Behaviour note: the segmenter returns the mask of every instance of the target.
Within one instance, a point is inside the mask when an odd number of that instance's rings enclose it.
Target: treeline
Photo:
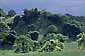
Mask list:
[[[1,45],[3,45],[9,43],[12,45],[14,45],[14,44],[16,40],[19,45],[19,41],[23,40],[22,41],[22,43],[28,40],[22,38],[22,36],[23,34],[26,38],[27,36],[31,38],[31,41],[35,40],[38,41],[38,38],[39,37],[40,37],[39,39],[42,39],[40,40],[45,39],[42,41],[47,40],[56,39],[57,37],[55,38],[56,35],[54,34],[58,34],[60,35],[58,36],[63,36],[63,38],[61,37],[60,38],[59,42],[60,40],[60,42],[65,41],[62,39],[65,38],[64,39],[68,38],[68,40],[73,41],[77,40],[78,39],[80,38],[76,36],[85,30],[85,23],[84,25],[85,20],[83,16],[73,16],[69,14],[59,15],[61,14],[54,14],[50,12],[43,10],[38,10],[38,8],[33,8],[35,9],[27,10],[29,9],[24,9],[23,11],[23,15],[16,15],[16,12],[13,10],[8,11],[8,14],[4,14],[6,13],[1,9],[0,10],[0,39]],[[51,33],[53,34],[49,36],[53,36],[51,37],[52,38],[48,37],[49,33]],[[22,45],[26,44],[27,46],[27,43],[26,43],[22,44]],[[42,44],[40,41],[41,45],[42,46],[44,42]],[[18,39],[18,36],[20,36],[20,38]],[[27,47],[28,46],[24,47],[27,48]],[[21,40],[19,40],[20,39],[21,37]]]

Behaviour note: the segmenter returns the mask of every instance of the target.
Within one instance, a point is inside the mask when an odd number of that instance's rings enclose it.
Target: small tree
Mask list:
[[[57,33],[58,31],[57,27],[54,25],[50,25],[49,27],[48,25],[47,32],[48,33]]]

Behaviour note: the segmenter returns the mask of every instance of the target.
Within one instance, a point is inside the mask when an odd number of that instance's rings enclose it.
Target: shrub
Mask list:
[[[66,37],[66,36],[63,35],[59,33],[59,34],[52,33],[48,33],[46,39],[46,40],[57,39],[61,42],[64,42]]]
[[[57,39],[56,40],[52,39],[50,40],[45,42],[43,46],[42,45],[42,49],[41,47],[38,51],[43,52],[41,51],[51,52],[56,51],[60,51],[64,48],[64,44]]]
[[[83,32],[79,34],[78,37],[81,37],[77,40],[79,49],[83,49],[85,46],[85,32]]]
[[[27,53],[28,51],[28,39],[25,39],[27,38],[23,35],[21,35],[21,37],[20,35],[16,41],[15,45],[16,47],[15,52],[18,53],[18,52],[23,53]]]

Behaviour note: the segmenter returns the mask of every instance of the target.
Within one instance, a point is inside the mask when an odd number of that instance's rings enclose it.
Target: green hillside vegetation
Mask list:
[[[85,41],[85,17],[83,16],[73,16],[69,14],[59,15],[61,14],[54,14],[54,13],[43,10],[39,10],[38,8],[33,8],[35,9],[27,10],[29,9],[24,9],[23,11],[23,15],[17,15],[15,11],[13,10],[8,11],[8,14],[7,14],[2,10],[4,9],[0,9],[0,56],[85,56],[85,43],[84,45]]]

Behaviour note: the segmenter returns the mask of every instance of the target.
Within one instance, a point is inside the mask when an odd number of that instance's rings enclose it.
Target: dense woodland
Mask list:
[[[4,9],[0,9],[0,46],[8,45],[15,46],[15,50],[16,48],[15,52],[28,52],[28,48],[30,52],[31,51],[37,51],[35,50],[42,52],[43,50],[46,51],[53,51],[55,47],[53,44],[55,42],[57,42],[57,38],[60,42],[59,43],[66,41],[68,42],[69,40],[69,42],[78,40],[81,37],[76,36],[79,34],[85,31],[85,16],[75,16],[68,14],[61,15],[56,13],[55,15],[54,13],[43,10],[39,10],[38,8],[34,8],[30,10],[26,9],[23,10],[23,14],[21,15],[17,15],[15,11],[13,10],[8,11],[7,15],[3,10]],[[58,48],[59,46],[55,49],[58,49],[60,51],[65,47],[61,47],[61,49]],[[49,42],[51,42],[51,46],[50,44]],[[60,45],[63,46],[63,44]],[[51,47],[53,48],[50,48]]]

